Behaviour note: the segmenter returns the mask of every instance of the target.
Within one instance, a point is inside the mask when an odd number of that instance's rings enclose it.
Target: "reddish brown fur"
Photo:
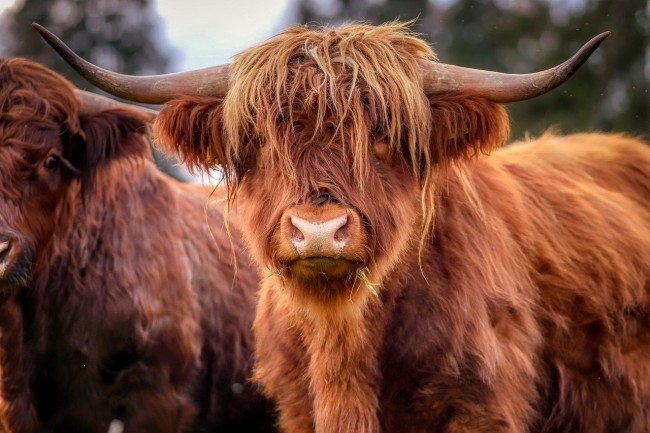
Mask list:
[[[617,135],[589,134],[559,137],[549,134],[531,142],[515,144],[486,157],[507,136],[508,120],[502,107],[471,95],[437,95],[424,100],[418,77],[412,74],[419,60],[432,56],[399,23],[378,27],[351,25],[319,32],[295,27],[237,56],[231,66],[232,87],[225,99],[185,98],[168,103],[154,126],[161,145],[179,152],[189,165],[201,167],[223,164],[229,174],[231,202],[241,214],[246,238],[256,260],[271,276],[263,280],[255,324],[256,378],[279,406],[281,430],[289,433],[466,432],[650,432],[650,149],[638,140]],[[288,215],[319,221],[338,212],[360,218],[359,233],[343,251],[335,272],[310,273],[298,265],[304,261],[283,233]]]
[[[240,272],[235,279],[231,243],[224,229],[224,206],[215,201],[224,195],[219,189],[209,198],[212,188],[181,184],[156,171],[144,134],[147,130],[146,120],[133,110],[115,109],[82,116],[70,83],[46,68],[23,59],[0,59],[0,233],[17,241],[12,250],[23,252],[16,265],[0,271],[0,363],[2,374],[2,428],[15,433],[42,432],[107,432],[110,420],[121,419],[126,432],[264,431],[272,425],[265,403],[248,381],[252,361],[252,323],[258,277],[243,254],[236,226],[232,229]],[[52,170],[43,165],[50,155],[57,155],[62,162]]]

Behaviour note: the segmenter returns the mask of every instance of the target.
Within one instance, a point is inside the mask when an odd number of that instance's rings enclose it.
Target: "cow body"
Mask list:
[[[650,427],[648,408],[650,400],[650,293],[650,213],[647,202],[650,191],[650,149],[635,140],[599,134],[543,138],[509,148],[450,172],[437,202],[435,230],[426,245],[420,266],[416,241],[382,283],[380,300],[372,298],[355,322],[349,316],[337,317],[319,305],[304,302],[300,310],[292,305],[281,281],[265,282],[255,328],[258,341],[258,378],[285,409],[286,431],[313,431],[313,418],[304,415],[313,401],[302,400],[318,373],[330,375],[323,394],[342,400],[350,384],[337,381],[348,374],[356,379],[376,369],[363,398],[375,398],[370,416],[378,415],[373,431],[397,432],[516,431],[547,432],[647,432]],[[341,340],[356,340],[360,334],[367,338],[353,366]],[[366,403],[356,394],[339,409],[346,415],[348,406]],[[348,431],[358,431],[360,421],[350,414]],[[336,373],[310,370],[336,364]],[[308,377],[293,373],[307,370],[314,372]],[[351,306],[337,306],[340,315]]]
[[[403,25],[392,23],[379,27],[355,25],[317,30],[297,26],[239,54],[229,66],[229,88],[225,97],[194,95],[168,101],[154,125],[160,142],[195,168],[222,165],[241,218],[245,238],[258,264],[272,275],[263,280],[255,324],[256,379],[279,406],[281,428],[287,433],[470,432],[650,432],[650,149],[639,140],[606,134],[549,136],[494,152],[508,136],[508,118],[501,105],[475,90],[490,85],[488,80],[468,90],[453,90],[424,93],[421,66],[433,59],[432,51]]]
[[[233,245],[224,229],[224,206],[206,203],[219,199],[221,192],[208,187],[180,184],[157,171],[144,136],[147,121],[136,112],[120,109],[81,115],[70,84],[47,69],[19,58],[0,62],[0,77],[3,84],[0,157],[3,161],[0,230],[9,247],[2,256],[0,279],[0,358],[2,373],[3,426],[10,432],[106,432],[111,422],[122,422],[125,432],[238,431],[261,431],[272,426],[265,403],[248,382],[251,365],[252,340],[249,330],[254,309],[258,273],[248,268],[234,226]],[[233,251],[237,253],[240,273],[235,277]]]

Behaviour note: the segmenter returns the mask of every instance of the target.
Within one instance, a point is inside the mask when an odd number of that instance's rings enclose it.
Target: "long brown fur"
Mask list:
[[[181,184],[166,177],[155,168],[145,135],[148,129],[145,118],[135,111],[119,108],[82,116],[71,84],[50,70],[25,59],[0,59],[0,236],[14,236],[13,249],[22,248],[23,254],[16,267],[0,270],[0,369],[2,373],[0,430],[15,433],[60,432],[106,432],[112,420],[122,421],[125,432],[228,432],[269,431],[273,424],[268,405],[248,380],[252,365],[252,324],[258,275],[242,252],[237,226],[232,227],[234,250],[224,228],[224,192],[207,187]],[[44,164],[50,155],[59,155],[61,165],[49,171]],[[235,251],[240,272],[234,276]]]
[[[509,132],[504,108],[471,94],[444,94],[425,98],[417,71],[419,60],[433,58],[433,53],[402,24],[392,23],[383,26],[347,25],[337,29],[292,28],[236,56],[232,66],[231,88],[225,99],[185,98],[168,103],[155,123],[155,132],[162,146],[177,152],[190,166],[207,168],[220,163],[228,174],[231,204],[239,213],[251,252],[265,273],[254,327],[256,343],[256,379],[278,404],[281,430],[288,433],[469,432],[593,432],[650,432],[650,149],[639,140],[618,135],[588,134],[561,137],[550,134],[488,154],[500,146]],[[301,260],[284,229],[293,214],[316,221],[343,211],[360,229],[341,254],[355,269],[343,276],[307,275],[296,266]]]

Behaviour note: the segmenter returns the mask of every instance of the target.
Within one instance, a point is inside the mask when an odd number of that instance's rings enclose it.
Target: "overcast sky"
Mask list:
[[[157,10],[165,21],[165,33],[169,41],[180,52],[179,65],[180,71],[229,62],[230,57],[243,49],[276,33],[287,25],[292,18],[289,6],[293,0],[157,0]]]
[[[158,12],[164,21],[164,33],[169,43],[174,47],[177,55],[176,64],[171,67],[178,71],[203,67],[228,62],[230,57],[243,49],[276,33],[292,21],[293,0],[154,0]],[[21,0],[0,0],[0,13],[6,8]]]

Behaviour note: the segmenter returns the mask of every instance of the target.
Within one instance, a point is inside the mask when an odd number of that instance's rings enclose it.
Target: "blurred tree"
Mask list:
[[[19,0],[16,4],[7,10],[0,19],[0,55],[25,57],[36,61],[62,74],[80,88],[102,93],[78,75],[45,43],[31,26],[31,22],[37,22],[53,32],[82,57],[107,69],[135,75],[159,74],[167,72],[171,63],[172,49],[161,46],[164,40],[162,21],[156,13],[153,0],[105,0],[99,1],[77,0]],[[189,176],[183,168],[177,166],[176,161],[165,157],[155,152],[156,162],[163,171],[181,180],[189,180]]]
[[[129,74],[146,74],[166,72],[170,64],[171,51],[159,45],[164,39],[161,20],[156,14],[153,2],[149,0],[106,0],[98,1],[76,0],[19,0],[16,4],[5,12],[0,29],[0,37],[4,42],[0,50],[0,55],[11,56],[23,56],[39,62],[63,74],[81,88],[89,88],[89,84],[75,74],[71,70],[31,27],[31,22],[38,22],[58,36],[77,53],[94,63],[106,68]]]
[[[530,72],[551,67],[567,58],[592,37],[605,30],[611,30],[612,34],[573,78],[556,90],[534,100],[508,105],[512,120],[512,137],[519,138],[527,132],[536,135],[554,125],[563,132],[591,130],[619,131],[650,135],[650,2],[646,0],[363,0],[299,0],[299,12],[303,22],[332,23],[354,20],[378,23],[397,18],[404,19],[419,18],[413,28],[433,43],[441,61],[464,66],[515,73]]]

